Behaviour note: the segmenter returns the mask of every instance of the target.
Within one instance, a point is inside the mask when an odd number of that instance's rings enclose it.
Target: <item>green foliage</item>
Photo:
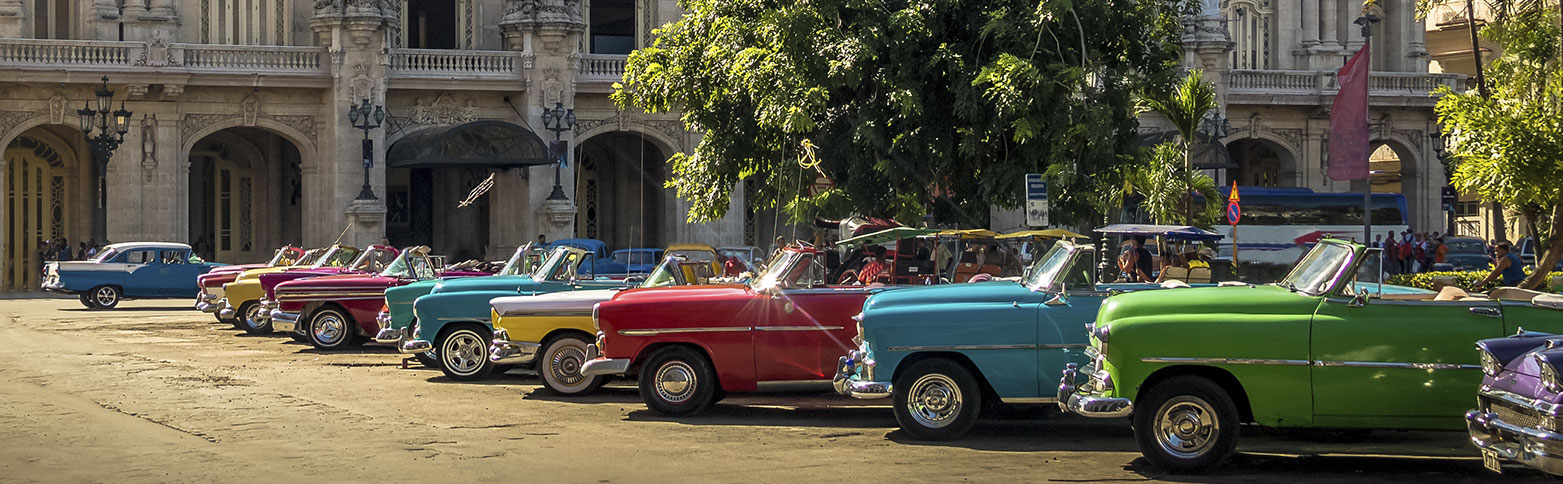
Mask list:
[[[1436,290],[1435,279],[1446,278],[1454,278],[1457,286],[1469,292],[1486,292],[1498,287],[1499,283],[1495,281],[1481,287],[1475,287],[1488,275],[1488,271],[1440,271],[1409,274],[1398,274],[1389,277],[1385,282],[1390,284]],[[1558,277],[1563,277],[1563,272],[1551,272],[1546,280],[1550,281]],[[1550,287],[1551,292],[1563,291],[1563,287]],[[1532,273],[1528,270],[1527,275]]]
[[[1166,116],[1179,132],[1179,141],[1165,142],[1147,151],[1147,163],[1133,170],[1124,186],[1126,194],[1142,197],[1140,203],[1157,223],[1192,225],[1207,228],[1223,213],[1224,201],[1213,179],[1191,167],[1192,143],[1197,137],[1198,126],[1208,113],[1219,107],[1214,86],[1203,81],[1200,70],[1191,70],[1171,91],[1163,95],[1151,95],[1142,100],[1142,106]],[[1191,192],[1198,194],[1206,199],[1202,213],[1190,215]]]
[[[806,2],[763,0],[681,0],[686,16],[657,30],[654,45],[632,53],[613,98],[621,108],[639,107],[649,112],[682,112],[682,122],[703,137],[693,152],[673,155],[668,186],[691,204],[690,221],[718,219],[729,210],[730,192],[740,179],[758,179],[759,194],[748,200],[751,209],[782,208],[798,220],[814,215],[839,216],[854,212],[915,220],[931,208],[938,220],[985,224],[989,206],[1014,207],[1021,203],[1023,174],[1041,172],[1048,176],[1054,218],[1073,221],[1098,212],[1096,190],[1120,184],[1121,167],[1136,159],[1134,96],[1147,87],[1169,85],[1178,67],[1181,5],[1170,1],[968,0],[825,0]],[[834,181],[836,189],[810,196],[808,187],[820,173]],[[817,171],[797,162],[805,142],[816,146]]]
[[[1452,184],[1462,192],[1477,194],[1481,200],[1528,208],[1526,217],[1535,221],[1536,215],[1550,213],[1549,226],[1542,230],[1545,266],[1557,262],[1563,241],[1558,237],[1563,211],[1563,108],[1557,100],[1563,96],[1563,75],[1559,74],[1557,14],[1549,9],[1506,14],[1482,30],[1483,35],[1501,44],[1504,52],[1486,70],[1491,96],[1487,99],[1474,92],[1459,93],[1446,88],[1437,93],[1443,96],[1435,108],[1448,140],[1448,151],[1454,160]],[[1526,281],[1527,287],[1541,283],[1539,278]]]

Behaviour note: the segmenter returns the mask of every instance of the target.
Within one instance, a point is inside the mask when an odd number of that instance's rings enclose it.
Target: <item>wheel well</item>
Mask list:
[[[1171,366],[1157,370],[1144,380],[1136,395],[1143,395],[1151,388],[1163,381],[1173,377],[1186,375],[1202,377],[1215,383],[1228,393],[1237,408],[1241,422],[1254,422],[1250,401],[1243,386],[1237,378],[1225,369],[1206,366]]]
[[[595,340],[595,336],[586,332],[576,329],[557,329],[545,335],[539,343],[547,345],[547,343],[557,337],[569,334],[572,334],[580,336],[589,343],[593,343]]]
[[[634,359],[632,365],[627,370],[627,375],[638,375],[641,366],[652,355],[664,348],[680,346],[689,348],[705,357],[708,363],[712,366],[713,374],[717,373],[713,360],[708,352],[702,347],[694,343],[682,342],[664,342],[660,343],[654,343],[643,348],[641,350]],[[717,389],[721,388],[720,376],[717,375]]]
[[[352,313],[345,308],[333,302],[322,302],[319,301],[307,303],[300,313],[300,318],[301,324],[307,324],[312,321],[317,311],[326,308],[333,308],[340,312],[343,316],[349,320],[349,326],[353,327],[354,334],[359,333],[356,322],[353,319]]]
[[[436,338],[430,341],[434,345],[438,346],[440,342],[444,340],[448,334],[462,328],[470,328],[477,332],[484,339],[491,340],[492,336],[492,331],[485,333],[483,329],[487,328],[482,324],[474,321],[459,321],[448,323],[442,326]]]
[[[981,389],[983,398],[987,401],[996,402],[1000,401],[998,395],[984,375],[966,355],[955,352],[930,351],[914,353],[904,358],[898,363],[890,381],[893,382],[898,381],[907,368],[921,361],[932,359],[944,359],[952,361],[960,365],[975,376]]]

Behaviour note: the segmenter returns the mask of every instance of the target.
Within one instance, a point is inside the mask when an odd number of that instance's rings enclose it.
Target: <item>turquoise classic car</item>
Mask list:
[[[46,265],[42,289],[51,292],[76,295],[84,306],[90,309],[111,309],[124,299],[151,298],[191,298],[201,291],[196,277],[224,264],[206,263],[191,255],[190,245],[180,243],[132,242],[108,245],[95,257],[89,260],[56,262]]]
[[[993,395],[1005,403],[1054,403],[1056,376],[1067,364],[1087,362],[1085,325],[1093,320],[1101,303],[1110,292],[1160,288],[1154,284],[1093,284],[1094,247],[1062,241],[1033,263],[1021,281],[1001,281],[901,289],[875,294],[867,299],[859,319],[859,348],[842,358],[834,383],[838,392],[863,399],[894,397],[894,412],[902,428],[916,438],[936,440],[957,438],[975,423],[984,396]]]
[[[488,357],[494,331],[491,319],[490,300],[499,297],[549,293],[582,289],[599,289],[628,287],[624,280],[594,279],[582,262],[592,260],[592,254],[576,247],[561,244],[551,250],[542,265],[530,274],[463,278],[439,281],[429,294],[418,298],[413,302],[414,323],[410,339],[398,346],[401,352],[414,354],[434,351],[434,361],[449,378],[460,381],[484,379],[495,367]]]
[[[413,305],[416,299],[432,292],[445,278],[424,280],[402,286],[385,289],[385,306],[375,318],[379,329],[373,338],[377,343],[393,344],[399,347],[409,339],[416,323],[413,312]],[[521,277],[529,275],[542,263],[545,253],[541,247],[531,242],[516,250],[499,271],[492,276],[484,276],[481,278],[496,277]],[[439,364],[433,351],[414,353],[418,361],[427,367],[438,368]]]

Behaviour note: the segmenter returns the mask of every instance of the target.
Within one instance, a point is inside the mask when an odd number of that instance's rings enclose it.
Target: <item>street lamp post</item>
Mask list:
[[[85,102],[83,108],[77,111],[80,119],[80,127],[86,137],[94,158],[98,181],[98,202],[95,206],[93,218],[93,237],[97,240],[106,240],[106,170],[113,153],[120,145],[129,129],[129,122],[132,112],[125,109],[125,105],[122,99],[120,109],[111,111],[114,91],[108,89],[107,82],[108,78],[104,75],[100,89],[96,90],[97,108],[93,108],[90,102]],[[95,126],[98,131],[96,135],[91,134]]]
[[[567,154],[567,147],[561,139],[562,133],[573,129],[576,119],[572,109],[565,109],[561,102],[556,102],[555,106],[551,109],[545,107],[542,114],[543,121],[545,128],[555,133],[556,138],[555,142],[551,144],[551,148],[557,158],[555,168],[554,186],[546,200],[568,200],[562,188],[560,176],[560,172]]]
[[[371,130],[379,128],[382,124],[386,116],[382,105],[371,105],[369,99],[365,98],[360,104],[355,104],[350,107],[348,114],[350,121],[353,126],[362,130],[364,135],[362,142],[363,181],[360,194],[354,200],[375,200],[378,198],[373,194],[368,173],[373,165],[373,142],[369,134]]]
[[[1372,186],[1371,169],[1364,178],[1363,213],[1364,233],[1363,244],[1370,244],[1372,240],[1372,204],[1371,200]],[[1364,49],[1371,49],[1372,25],[1380,21],[1379,17],[1371,13],[1367,13],[1352,22],[1361,27],[1364,40]],[[1370,67],[1364,71],[1371,71]],[[1365,98],[1363,102],[1369,102]]]

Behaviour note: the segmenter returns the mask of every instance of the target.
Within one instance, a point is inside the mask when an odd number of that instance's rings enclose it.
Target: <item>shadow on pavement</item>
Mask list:
[[[636,388],[621,386],[605,386],[590,395],[576,396],[567,396],[558,394],[546,388],[538,381],[538,387],[522,397],[527,400],[532,400],[567,403],[588,404],[613,403],[631,405],[641,405],[642,401]],[[608,385],[631,383],[620,380],[612,381]]]

